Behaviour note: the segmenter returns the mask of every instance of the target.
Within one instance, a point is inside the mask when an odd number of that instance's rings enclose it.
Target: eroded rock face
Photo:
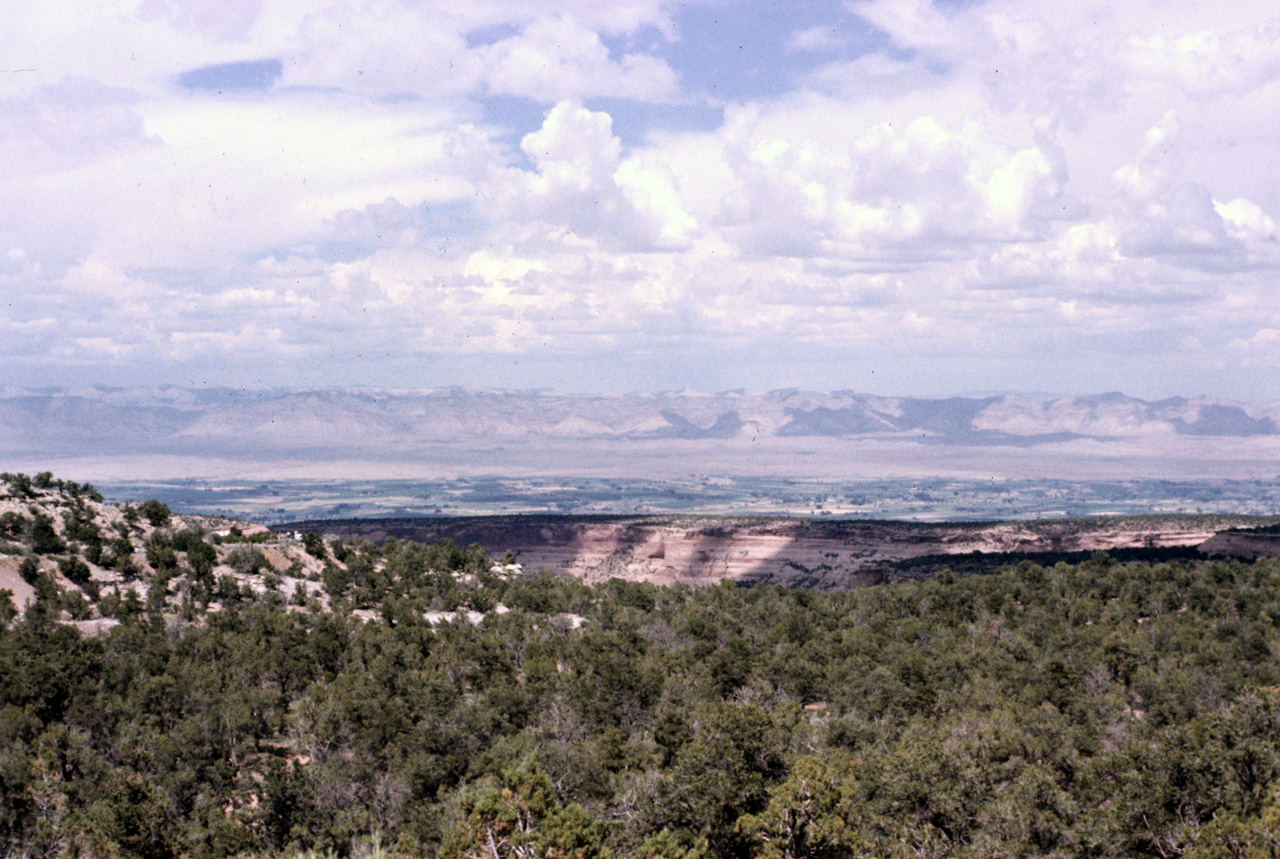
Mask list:
[[[1216,534],[1200,545],[1199,550],[1204,554],[1211,556],[1228,556],[1247,559],[1280,555],[1280,533],[1264,533],[1244,531],[1226,531]]]
[[[1216,527],[1192,518],[1040,521],[985,524],[939,524],[802,520],[772,518],[648,517],[497,517],[444,520],[415,519],[303,523],[305,528],[378,541],[390,536],[427,541],[448,537],[461,544],[478,543],[495,556],[511,549],[525,570],[551,569],[594,582],[614,577],[665,584],[709,585],[725,580],[822,588],[852,587],[893,578],[887,570],[900,562],[941,556],[934,568],[945,566],[947,557],[981,553],[1061,553],[1197,546],[1214,535]]]

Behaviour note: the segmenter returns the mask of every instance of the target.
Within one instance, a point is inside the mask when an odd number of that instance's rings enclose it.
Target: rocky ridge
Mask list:
[[[703,442],[770,439],[865,438],[974,446],[1051,444],[1076,439],[1106,440],[1193,437],[1231,439],[1280,436],[1280,403],[1238,403],[1205,397],[1146,401],[1121,394],[1044,399],[1015,395],[976,397],[914,398],[800,391],[636,394],[621,396],[464,388],[422,389],[291,389],[263,390],[91,387],[61,390],[0,388],[0,453],[98,454],[140,451],[179,454],[266,451],[318,452],[419,449],[424,445],[483,440],[508,444],[530,439]]]
[[[315,520],[279,526],[283,529],[305,529],[380,542],[390,537],[426,541],[448,538],[462,544],[478,544],[493,554],[510,550],[527,570],[547,569],[595,583],[612,577],[663,584],[708,585],[724,580],[801,587],[846,588],[920,575],[942,569],[989,570],[1023,556],[1053,561],[1053,557],[1104,551],[1151,557],[1189,557],[1202,545],[1213,554],[1234,554],[1230,545],[1215,550],[1215,541],[1231,527],[1251,527],[1277,522],[1280,518],[1195,515],[1120,517],[980,523],[928,523],[747,517],[670,516],[609,517],[535,515],[405,519]]]

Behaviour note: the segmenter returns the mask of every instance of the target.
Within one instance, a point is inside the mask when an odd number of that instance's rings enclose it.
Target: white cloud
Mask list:
[[[390,196],[378,203],[370,203],[358,209],[350,208],[338,212],[333,219],[335,235],[338,239],[361,242],[366,245],[378,246],[390,244],[410,247],[420,239],[422,217],[418,212],[406,206],[394,197]]]
[[[846,113],[833,123],[841,107],[826,100],[793,104],[776,110],[752,109],[732,114],[721,134],[723,158],[733,173],[733,185],[718,216],[743,246],[770,253],[912,263],[940,255],[949,256],[970,242],[1006,241],[1036,235],[1064,180],[1059,166],[1034,143],[1014,150],[977,122],[946,123],[931,115],[919,115],[903,121],[870,111]]]
[[[1256,204],[1244,198],[1237,198],[1225,203],[1214,201],[1213,206],[1218,215],[1226,222],[1227,228],[1235,237],[1242,239],[1254,239],[1273,240],[1276,236],[1276,222]]]
[[[27,94],[0,99],[0,143],[11,170],[29,170],[40,172],[60,167],[85,165],[113,152],[148,144],[142,118],[135,109],[139,97],[129,90],[105,85],[87,78],[65,78],[54,84],[38,87]]]
[[[787,42],[787,47],[793,50],[804,51],[829,51],[842,47],[844,43],[836,34],[835,29],[829,26],[821,25],[795,31]]]
[[[534,50],[540,42],[558,50],[547,59],[578,58],[562,65],[567,73],[607,73],[603,81],[581,81],[595,93],[600,85],[618,84],[657,91],[671,71],[641,54],[599,60],[599,33],[629,34],[650,26],[668,38],[676,36],[663,0],[533,3],[508,0],[427,8],[413,0],[351,0],[341,3],[296,3],[285,0],[110,0],[88,6],[68,0],[18,4],[6,10],[6,26],[0,33],[0,52],[9,68],[34,71],[0,79],[0,96],[77,75],[155,95],[169,89],[180,72],[209,65],[277,58],[283,62],[283,86],[323,87],[370,94],[414,93],[424,96],[451,96],[475,91],[492,71],[495,57],[484,45],[470,45],[469,34],[487,27],[506,24],[529,34],[522,44]]]
[[[187,362],[204,355],[222,356],[233,352],[241,360],[264,353],[275,354],[303,354],[299,348],[287,342],[285,332],[279,327],[264,326],[249,321],[237,330],[201,331],[174,330],[168,335],[169,357],[179,363]]]
[[[1114,175],[1122,196],[1119,209],[1125,214],[1121,248],[1127,256],[1165,257],[1185,265],[1219,271],[1255,267],[1268,256],[1273,265],[1278,259],[1273,248],[1264,244],[1274,234],[1274,225],[1259,205],[1240,198],[1226,204],[1215,201],[1209,188],[1190,179],[1190,173],[1181,154],[1183,130],[1177,116],[1170,110],[1157,125],[1148,130],[1136,159],[1117,168]]]
[[[1239,356],[1244,366],[1258,366],[1274,370],[1280,367],[1280,328],[1269,327],[1257,330],[1252,337],[1233,340],[1228,345],[1229,350]]]
[[[596,31],[585,27],[571,17],[533,22],[520,33],[482,49],[479,59],[487,70],[485,81],[491,92],[522,96],[541,101],[557,101],[605,95],[618,98],[665,101],[673,99],[678,92],[675,72],[661,59],[638,53],[626,54],[614,60]]]
[[[1007,0],[945,5],[916,0],[849,2],[845,8],[879,28],[880,39],[840,45],[840,19],[773,34],[780,55],[808,70],[829,50],[831,63],[803,73],[773,68],[772,92],[726,105],[712,128],[687,93],[706,92],[697,64],[681,56],[681,7],[656,0],[545,3],[505,0],[428,10],[407,0],[345,2],[115,0],[89,8],[59,0],[15,7],[0,40],[11,74],[0,74],[0,202],[11,215],[0,227],[5,358],[88,367],[255,366],[270,376],[304,360],[319,373],[359,354],[371,374],[453,354],[611,358],[742,349],[835,367],[850,355],[889,356],[904,369],[1000,363],[1070,367],[1084,343],[1094,369],[1121,366],[1145,384],[1154,364],[1213,374],[1205,354],[1231,354],[1241,367],[1271,367],[1280,178],[1270,156],[1279,130],[1280,28],[1259,4],[1157,3],[1029,4]],[[278,59],[283,73],[274,85],[222,93],[179,86],[180,73],[209,65]],[[752,8],[724,7],[748,27]]]
[[[136,353],[136,345],[119,343],[109,337],[101,336],[99,337],[78,337],[73,339],[80,357],[89,358],[98,355],[110,360],[117,360],[126,358]]]
[[[1280,17],[1245,29],[1217,32],[1209,29],[1187,30],[1171,37],[1162,33],[1131,36],[1122,59],[1138,74],[1167,81],[1198,97],[1245,90],[1270,82],[1280,70]]]
[[[953,51],[963,37],[956,33],[957,24],[949,19],[928,0],[865,0],[848,4],[850,9],[860,16],[883,30],[901,47],[937,52]]]
[[[533,271],[547,271],[547,264],[541,261],[532,259],[524,259],[509,255],[499,255],[487,250],[480,250],[469,256],[464,271],[464,275],[478,277],[489,283],[498,283],[519,280]]]
[[[263,8],[263,0],[143,0],[136,11],[140,20],[151,21],[164,18],[176,31],[201,34],[214,39],[229,41],[244,39],[258,20]]]
[[[623,161],[621,141],[613,134],[611,116],[604,112],[587,110],[579,102],[560,102],[547,112],[541,128],[522,137],[520,146],[534,164],[534,170],[503,169],[490,171],[484,180],[485,194],[497,219],[514,235],[526,234],[529,227],[536,224],[551,232],[565,231],[567,242],[586,240],[617,249],[669,247],[683,244],[696,227],[696,222],[682,207],[675,180],[667,165],[640,152]]]
[[[587,192],[609,181],[617,167],[621,150],[621,143],[612,133],[612,121],[607,113],[587,111],[579,104],[560,102],[548,113],[541,129],[524,136],[520,146],[539,168],[534,187],[536,193],[548,194],[563,191],[571,194]]]

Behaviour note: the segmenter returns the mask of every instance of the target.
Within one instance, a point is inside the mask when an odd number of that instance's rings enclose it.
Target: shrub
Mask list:
[[[177,567],[178,559],[170,543],[168,535],[160,531],[154,531],[148,541],[146,547],[146,556],[148,564],[157,571],[173,569]]]
[[[62,552],[66,549],[66,545],[58,535],[54,527],[52,519],[42,513],[36,513],[34,519],[31,530],[31,535],[34,551],[41,554],[49,554]]]
[[[200,539],[187,544],[187,561],[196,575],[204,575],[211,572],[217,560],[216,550],[209,544]]]
[[[197,527],[195,528],[185,528],[178,531],[173,534],[170,541],[172,546],[176,551],[183,552],[188,552],[193,544],[202,542],[204,537],[204,532],[202,528]]]
[[[15,496],[21,498],[27,498],[34,496],[31,477],[22,473],[15,474],[6,472],[0,475],[0,480],[9,486],[10,492]]]
[[[40,567],[38,562],[33,557],[26,557],[19,567],[19,573],[22,579],[29,585],[34,585],[40,573]]]
[[[28,520],[21,513],[10,511],[0,515],[0,536],[11,538],[21,538],[24,534],[28,525]]]
[[[171,510],[167,505],[155,499],[148,499],[138,508],[138,512],[154,527],[165,527],[171,520]]]
[[[320,534],[310,533],[303,534],[304,547],[307,553],[318,559],[322,560],[327,557],[326,547],[323,539]]]
[[[77,557],[73,556],[59,561],[59,572],[67,579],[78,586],[82,586],[89,582],[91,577],[89,567]]]
[[[245,547],[241,547],[232,551],[225,559],[225,563],[241,575],[256,574],[267,564],[265,557],[260,550]]]

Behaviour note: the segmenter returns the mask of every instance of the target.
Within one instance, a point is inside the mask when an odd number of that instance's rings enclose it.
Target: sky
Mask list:
[[[498,387],[594,392],[800,388],[920,396],[997,391],[1280,399],[1280,19],[1272,2],[1177,0],[794,0],[555,0],[98,0],[12,0],[0,16],[0,384],[35,387],[80,385]]]

